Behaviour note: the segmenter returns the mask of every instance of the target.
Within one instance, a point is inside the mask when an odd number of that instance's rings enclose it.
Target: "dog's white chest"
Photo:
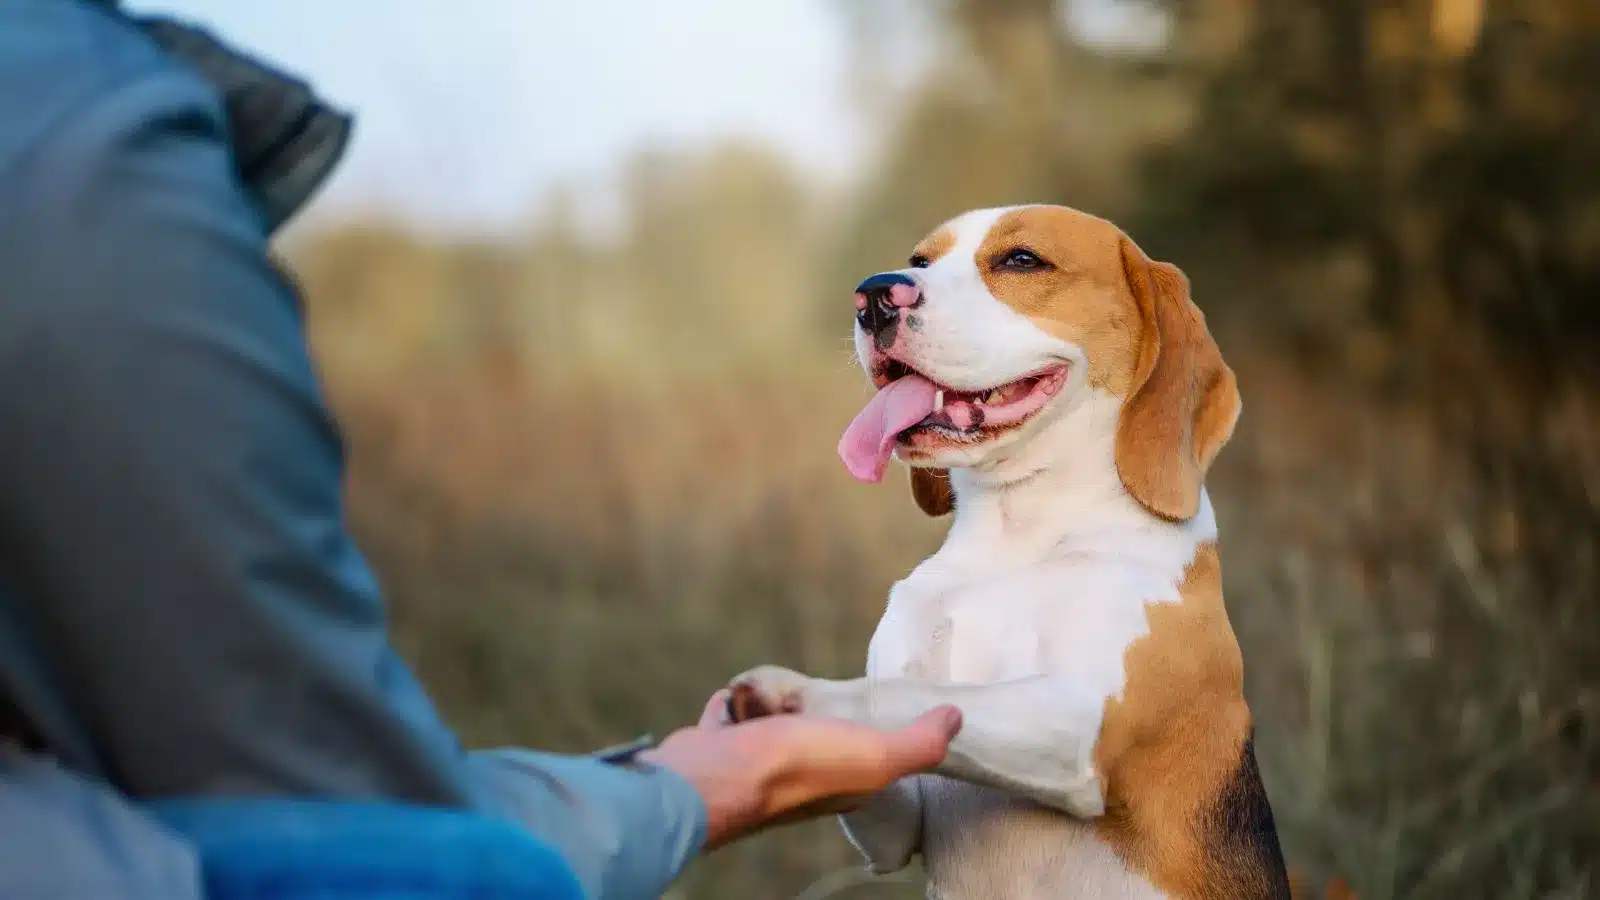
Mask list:
[[[895,585],[869,649],[868,675],[876,678],[901,677],[956,683],[992,683],[1045,674],[1069,676],[1082,693],[1099,703],[1120,693],[1124,680],[1124,658],[1127,646],[1148,631],[1147,600],[1176,599],[1175,581],[1114,558],[1085,555],[1066,557],[1010,573],[965,577],[923,568]]]
[[[1098,838],[1093,825],[1012,799],[995,791],[937,777],[923,775],[923,859],[930,890],[928,896],[936,900],[1163,900],[1167,896],[1142,876],[1130,870],[1113,849]]]
[[[1125,682],[1124,657],[1128,646],[1148,631],[1145,602],[1177,599],[1174,575],[1111,557],[1087,554],[1067,557],[1007,574],[962,578],[925,567],[895,586],[869,651],[868,675],[961,683],[993,683],[1044,675],[1058,676],[1071,690],[1056,709],[1018,710],[1019,716],[1073,715],[1098,723],[1107,698],[1121,695]],[[987,898],[1156,898],[1163,895],[1144,879],[1129,871],[1117,855],[1096,837],[1093,824],[1008,798],[998,792],[933,776],[923,776],[923,851],[933,897],[948,900]]]

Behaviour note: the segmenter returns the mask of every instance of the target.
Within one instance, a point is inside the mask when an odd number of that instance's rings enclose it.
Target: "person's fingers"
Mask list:
[[[772,767],[781,776],[770,783],[766,807],[775,822],[787,823],[843,811],[857,805],[864,796],[881,789],[903,777],[932,769],[945,758],[949,743],[960,727],[960,713],[953,707],[944,707],[928,712],[900,730],[883,730],[851,723],[794,717],[771,720],[772,749],[780,761]]]
[[[808,719],[802,715],[771,720],[772,750],[780,760],[774,768],[790,775],[783,782],[785,805],[805,804],[819,798],[871,793],[902,777],[932,769],[945,759],[949,744],[961,727],[961,712],[951,705],[931,710],[901,729],[885,730],[838,720]]]
[[[902,729],[885,733],[885,762],[890,779],[930,769],[944,760],[951,740],[958,734],[962,726],[962,717],[959,708],[947,705],[930,710]]]
[[[727,713],[727,706],[729,695],[729,690],[724,688],[712,695],[703,711],[697,726],[704,729],[713,728],[719,728],[728,724]]]

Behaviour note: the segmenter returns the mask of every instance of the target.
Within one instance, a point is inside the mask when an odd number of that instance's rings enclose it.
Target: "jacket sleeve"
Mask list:
[[[581,883],[597,898],[658,898],[704,844],[706,821],[705,807],[698,793],[674,772],[645,764],[612,764],[591,758],[508,749],[473,753],[472,764],[476,786],[501,813],[528,824],[535,834],[562,851]]]
[[[706,814],[696,792],[669,771],[527,752],[465,753],[390,644],[379,588],[345,528],[342,509],[343,447],[315,381],[295,294],[270,264],[263,222],[234,178],[222,109],[208,86],[182,68],[158,65],[86,102],[0,172],[0,588],[0,625],[32,660],[0,663],[4,684],[74,768],[105,778],[132,796],[285,795],[387,799],[469,807],[515,818],[561,848],[591,897],[657,897],[700,847]]]

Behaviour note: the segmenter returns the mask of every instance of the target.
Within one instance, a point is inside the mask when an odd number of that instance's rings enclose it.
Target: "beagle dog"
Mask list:
[[[830,681],[767,665],[733,679],[729,715],[734,721],[797,710],[894,727],[946,702],[962,709],[965,724],[936,773],[904,779],[841,816],[846,833],[875,873],[895,873],[921,854],[932,897],[948,900],[1059,898],[1289,898],[1289,886],[1271,811],[1256,764],[1238,646],[1222,599],[1215,516],[1202,479],[1233,430],[1242,405],[1236,384],[1178,268],[1149,258],[1112,223],[1062,206],[1029,206],[968,212],[941,226],[915,248],[909,268],[868,277],[856,292],[855,349],[877,392],[843,436],[838,449],[851,474],[865,482],[881,480],[892,456],[909,466],[914,500],[929,515],[955,514],[944,545],[893,587],[868,651],[866,678]]]

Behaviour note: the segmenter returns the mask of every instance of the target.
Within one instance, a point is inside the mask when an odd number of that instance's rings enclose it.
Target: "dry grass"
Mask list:
[[[848,315],[807,279],[832,265],[787,214],[794,192],[783,174],[737,154],[732,188],[694,166],[668,173],[637,228],[610,247],[581,242],[558,226],[506,245],[434,246],[382,229],[325,236],[293,254],[309,290],[314,345],[352,443],[351,517],[388,590],[401,647],[470,744],[516,743],[576,751],[682,725],[730,674],[766,661],[839,677],[858,672],[888,586],[937,545],[943,524],[922,518],[899,485],[857,486],[832,455],[839,432],[867,395],[843,340]],[[1226,598],[1245,652],[1261,760],[1290,860],[1316,884],[1341,875],[1360,898],[1579,898],[1595,893],[1600,830],[1600,404],[1582,385],[1519,384],[1478,345],[1466,380],[1400,388],[1381,382],[1384,360],[1406,351],[1375,338],[1333,350],[1293,343],[1244,303],[1218,305],[1218,284],[1260,285],[1259,273],[1221,257],[1196,282],[1245,393],[1245,418],[1210,480],[1222,525]],[[857,867],[836,826],[826,821],[763,836],[695,866],[677,897],[791,900],[815,880]],[[914,880],[840,890],[839,897],[918,897]],[[873,232],[873,246],[901,240],[902,223]],[[1335,308],[1332,288],[1298,308]],[[643,252],[670,238],[674,254]]]
[[[660,735],[687,722],[728,675],[769,660],[824,674],[847,675],[859,669],[889,583],[935,546],[939,532],[895,486],[856,488],[833,457],[831,430],[848,418],[864,387],[840,364],[810,380],[743,372],[735,384],[701,378],[649,385],[590,382],[550,386],[526,372],[461,371],[378,398],[343,398],[356,461],[352,497],[355,522],[390,591],[402,647],[469,741],[479,745],[506,741],[571,750],[591,749],[648,730]],[[821,823],[754,840],[697,867],[683,887],[685,897],[793,898],[817,876],[857,866],[832,823]]]
[[[888,585],[937,543],[940,525],[921,518],[896,484],[867,489],[851,483],[831,454],[836,434],[864,395],[860,379],[842,365],[790,363],[776,371],[743,370],[725,377],[557,377],[512,364],[477,364],[339,394],[354,448],[353,517],[390,590],[402,646],[468,739],[580,750],[681,724],[728,674],[767,660],[835,676],[857,672]],[[1592,596],[1556,601],[1563,624],[1521,606],[1514,536],[1479,533],[1476,485],[1420,416],[1310,380],[1278,360],[1234,353],[1249,400],[1247,419],[1212,480],[1222,518],[1228,599],[1246,653],[1265,769],[1289,853],[1308,872],[1347,875],[1361,898],[1583,896],[1589,883],[1596,814],[1592,693],[1559,665],[1595,648]],[[767,836],[696,867],[681,891],[684,897],[792,898],[815,879],[855,863],[830,822]],[[1574,538],[1574,562],[1594,585],[1594,551]],[[854,889],[861,896],[916,896],[910,883]]]

